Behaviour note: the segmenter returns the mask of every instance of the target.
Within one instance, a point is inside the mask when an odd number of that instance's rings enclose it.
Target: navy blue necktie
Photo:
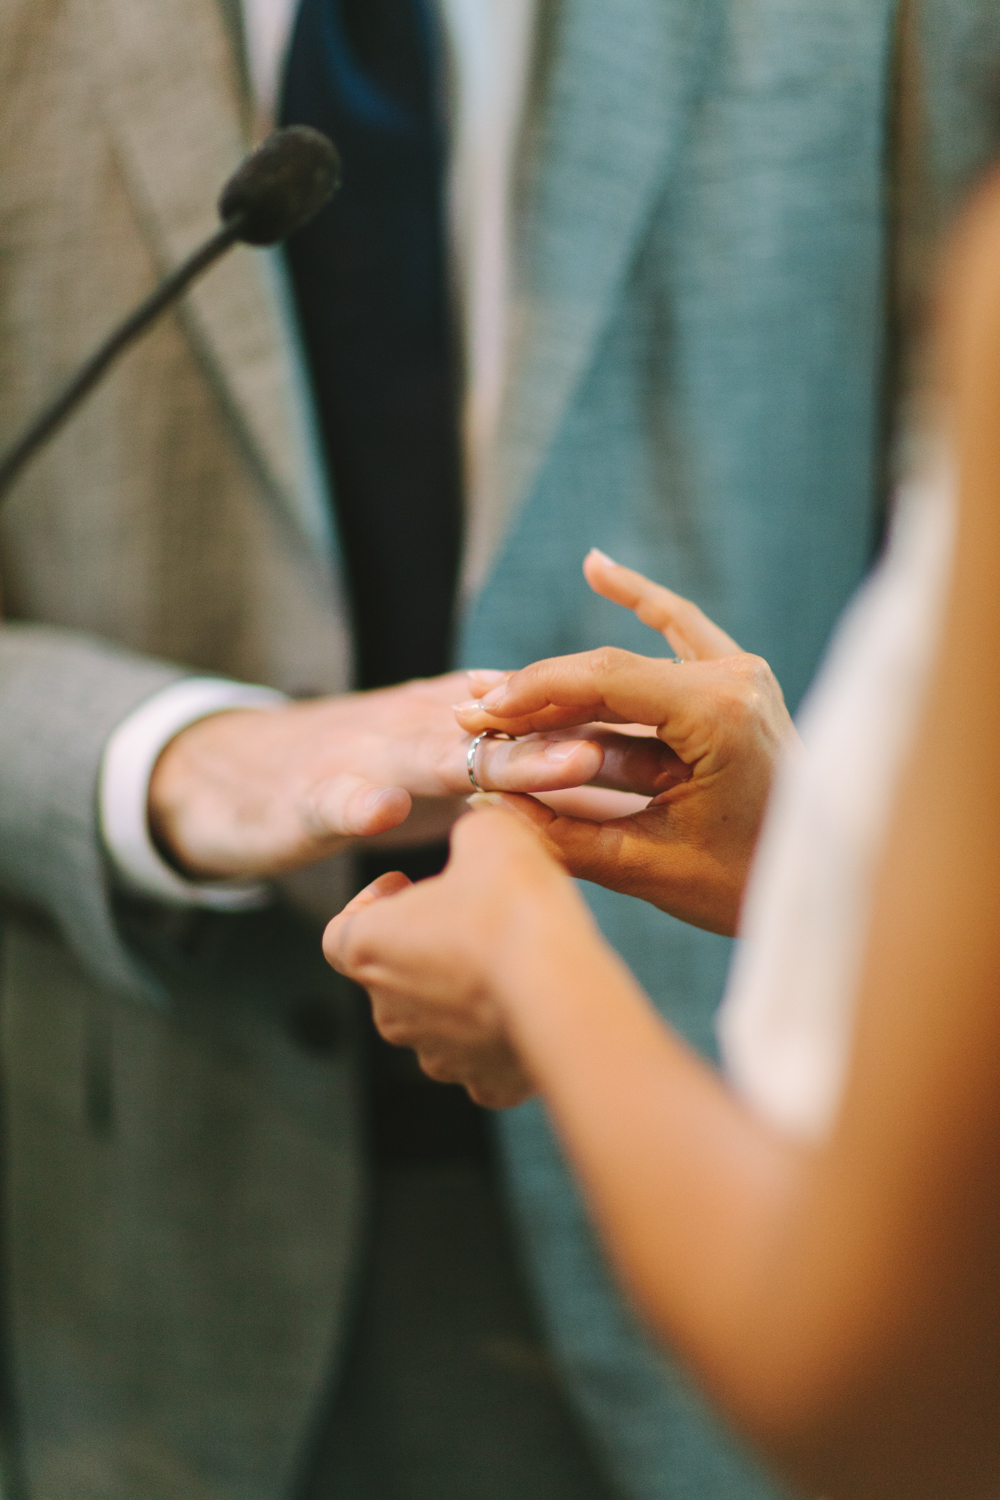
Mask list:
[[[461,526],[461,466],[457,353],[449,294],[444,200],[445,146],[438,92],[437,37],[428,0],[300,0],[283,88],[281,123],[309,123],[334,139],[344,159],[344,187],[330,206],[288,243],[287,254],[335,498],[353,608],[357,687],[370,688],[438,672],[449,666],[451,624]],[[483,1156],[487,1146],[480,1114],[462,1090],[430,1083],[407,1055],[382,1042],[372,1027],[369,1077],[372,1147],[378,1161]],[[362,855],[357,862],[362,885],[389,869],[403,869],[414,880],[438,872],[448,853],[442,848]]]
[[[439,41],[427,0],[300,0],[280,104],[281,124],[307,123],[333,138],[344,159],[344,187],[335,201],[289,243],[287,253],[335,500],[353,609],[357,687],[373,687],[442,671],[449,665],[451,625],[461,528],[461,471],[458,358],[449,292],[445,224],[445,141],[437,82]]]

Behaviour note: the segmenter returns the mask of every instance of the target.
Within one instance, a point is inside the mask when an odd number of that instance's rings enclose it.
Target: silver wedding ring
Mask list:
[[[467,753],[467,764],[469,779],[474,790],[478,793],[485,793],[487,789],[482,786],[477,779],[476,770],[476,757],[481,742],[486,739],[491,738],[510,740],[512,736],[493,730],[488,730],[481,733],[471,740]]]

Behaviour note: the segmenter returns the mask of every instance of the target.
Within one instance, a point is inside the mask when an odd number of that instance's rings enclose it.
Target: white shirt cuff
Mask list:
[[[188,678],[172,684],[141,704],[114,730],[105,747],[99,781],[99,818],[105,846],[123,886],[135,893],[172,905],[235,911],[254,909],[269,903],[271,888],[261,881],[198,881],[186,879],[164,861],[153,844],[148,825],[148,791],[152,770],[164,747],[181,730],[197,720],[230,709],[277,707],[288,701],[284,695],[272,689],[213,678]]]

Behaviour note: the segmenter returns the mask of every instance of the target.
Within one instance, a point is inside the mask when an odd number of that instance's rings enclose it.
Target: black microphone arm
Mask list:
[[[21,471],[37,450],[41,448],[100,379],[119,354],[134,341],[161,312],[172,303],[199,274],[205,270],[239,239],[239,224],[234,222],[220,228],[209,240],[166,278],[94,352],[62,389],[32,421],[0,461],[0,502],[5,497]]]
[[[0,460],[0,505],[27,463],[64,422],[122,352],[207,269],[238,241],[255,246],[276,245],[307,223],[331,199],[341,183],[340,158],[332,142],[324,135],[306,126],[290,126],[272,133],[240,166],[221,192],[218,206],[223,225],[173,272],[113,331],[28,426]]]

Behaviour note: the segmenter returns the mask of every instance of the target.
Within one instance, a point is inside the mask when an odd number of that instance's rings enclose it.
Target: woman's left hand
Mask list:
[[[535,929],[543,909],[547,933],[555,937],[559,926],[589,928],[590,917],[567,877],[545,851],[537,836],[509,813],[491,812],[463,818],[453,828],[451,860],[443,874],[413,885],[400,872],[384,875],[361,893],[326,927],[323,952],[333,967],[368,990],[378,1031],[391,1044],[414,1048],[423,1071],[436,1081],[462,1083],[476,1102],[495,1109],[517,1105],[537,1090],[519,1058],[509,1030],[502,998],[507,975],[516,962],[526,931]]]
[[[531,822],[572,875],[645,900],[688,923],[727,935],[734,933],[750,865],[779,753],[798,741],[778,684],[766,661],[745,652],[691,602],[594,552],[585,562],[585,573],[594,590],[632,610],[642,621],[663,635],[684,660],[681,666],[610,647],[536,663],[493,684],[481,699],[457,706],[458,721],[471,736],[499,730],[512,735],[575,733],[586,723],[586,738],[601,743],[604,761],[595,785],[633,794],[626,809],[602,809],[596,799],[615,795],[590,788],[553,795],[551,807],[526,796],[494,797]],[[601,728],[607,725],[626,725],[630,734]]]

